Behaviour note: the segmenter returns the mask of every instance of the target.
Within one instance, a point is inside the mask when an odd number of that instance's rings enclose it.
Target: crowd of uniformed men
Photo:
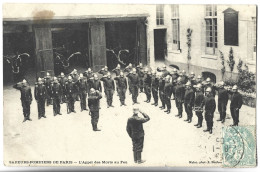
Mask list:
[[[194,110],[198,119],[197,128],[202,128],[203,114],[208,128],[203,131],[212,133],[213,119],[216,107],[215,96],[217,91],[218,95],[218,109],[220,117],[217,121],[225,122],[226,115],[226,111],[229,95],[231,100],[230,109],[231,115],[233,119],[233,125],[237,126],[239,122],[239,110],[242,105],[242,98],[236,85],[231,88],[224,88],[224,81],[214,85],[208,77],[204,82],[199,74],[196,78],[193,71],[188,77],[185,71],[179,71],[174,68],[172,71],[168,71],[166,66],[160,67],[153,69],[149,67],[143,67],[141,63],[135,67],[131,64],[122,70],[120,65],[111,71],[117,75],[112,79],[111,74],[106,66],[96,73],[89,68],[83,73],[78,74],[75,69],[66,77],[63,72],[58,76],[51,77],[48,72],[44,78],[38,78],[38,81],[35,83],[34,96],[38,106],[38,119],[46,118],[45,111],[45,104],[49,105],[53,105],[53,112],[54,116],[61,115],[60,110],[60,104],[67,103],[67,113],[76,112],[74,106],[75,101],[80,101],[81,111],[90,111],[92,127],[94,131],[100,131],[97,127],[99,116],[100,102],[104,90],[107,102],[107,108],[113,107],[113,97],[115,90],[119,98],[121,106],[126,106],[125,100],[127,88],[131,94],[133,104],[139,104],[138,99],[138,94],[143,92],[146,96],[146,103],[150,103],[153,97],[153,101],[152,105],[158,106],[160,100],[161,104],[160,108],[167,114],[171,114],[171,100],[175,100],[175,104],[178,112],[175,116],[179,118],[183,117],[183,106],[187,115],[186,120],[189,124],[192,120]],[[30,106],[32,99],[31,88],[27,81],[25,80],[14,85],[14,88],[21,90],[21,99],[24,117],[24,121],[31,120],[30,115]],[[104,83],[102,88],[101,80]],[[98,77],[101,73],[102,77]]]

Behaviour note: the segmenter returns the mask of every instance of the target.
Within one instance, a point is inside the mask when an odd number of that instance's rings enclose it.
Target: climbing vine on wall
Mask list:
[[[188,67],[187,65],[188,68],[188,72],[190,67],[191,53],[191,40],[192,42],[191,37],[192,33],[192,29],[188,28],[187,31],[187,36],[186,34],[187,38],[187,42],[188,50],[187,56],[188,64],[187,62]]]
[[[220,54],[221,62],[222,67],[221,68],[222,79],[223,81],[224,77],[226,70],[225,65],[225,61],[223,53],[220,51],[219,50]]]

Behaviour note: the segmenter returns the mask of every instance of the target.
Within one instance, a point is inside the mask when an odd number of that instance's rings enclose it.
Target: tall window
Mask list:
[[[217,6],[215,5],[206,5],[206,14],[205,18],[206,26],[206,54],[211,54],[213,55],[217,53],[218,44],[218,40],[217,35],[218,37],[217,26]]]
[[[156,5],[156,21],[157,25],[164,25],[164,5]]]
[[[180,50],[180,39],[179,24],[179,5],[173,5],[171,6],[172,12],[172,24],[173,28],[172,26],[173,36],[173,49],[176,50]]]
[[[231,8],[229,8],[224,11],[223,10],[224,16],[224,44],[227,45],[238,46],[238,40],[238,12]]]
[[[255,53],[256,51],[256,38],[257,34],[255,33],[257,33],[256,28],[257,30],[256,23],[256,17],[254,17],[252,18],[253,22],[253,36],[252,38],[253,42],[253,47],[254,45],[253,49]]]

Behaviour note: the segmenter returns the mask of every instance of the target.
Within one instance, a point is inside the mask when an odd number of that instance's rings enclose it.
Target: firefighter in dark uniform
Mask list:
[[[80,99],[81,112],[85,110],[87,111],[88,110],[86,104],[87,93],[88,89],[88,85],[86,80],[82,73],[80,73],[78,82],[77,83],[79,89]]]
[[[152,95],[154,100],[154,104],[153,102],[152,105],[157,106],[158,104],[158,96],[159,82],[159,76],[160,78],[159,74],[157,75],[156,76],[156,71],[153,71],[152,74],[152,85],[151,83],[152,91]]]
[[[138,72],[139,79],[139,83],[140,93],[144,91],[144,75],[143,66],[141,62],[136,68],[137,74]]]
[[[201,90],[205,96],[204,92],[205,93],[203,81],[201,75],[198,75],[196,81],[196,85],[201,84],[201,88],[202,86]]]
[[[26,80],[24,79],[23,81],[18,83],[13,86],[13,88],[18,89],[16,90],[20,90],[21,94],[21,101],[23,109],[24,120],[22,121],[25,122],[27,120],[31,121],[30,114],[30,107],[32,100],[31,88],[30,87]]]
[[[79,79],[79,76],[76,69],[74,69],[70,74],[72,78],[72,81],[75,83],[77,83]],[[75,94],[75,100],[78,101],[80,100],[80,92],[79,88],[77,84],[75,84],[75,91],[74,96]]]
[[[144,123],[150,120],[150,117],[145,113],[141,111],[136,107],[134,107],[133,112],[133,116],[128,119],[126,129],[128,134],[132,140],[133,147],[134,161],[136,163],[142,163],[146,161],[142,160],[141,155],[143,149],[144,137],[145,133],[144,135],[143,123]],[[138,110],[143,116],[144,117],[139,117],[138,114]]]
[[[67,78],[65,76],[63,72],[62,72],[59,78],[59,82],[62,88],[61,105],[62,104],[64,103],[62,102],[66,102],[65,95],[65,83],[67,82]]]
[[[165,105],[164,92],[165,83],[165,79],[162,74],[161,76],[160,74],[159,85],[159,95],[162,105],[163,106],[158,107],[162,110],[165,109]]]
[[[101,73],[103,77],[104,76],[108,74],[108,67],[106,65],[105,67],[99,70],[98,72],[100,75]]]
[[[93,83],[91,88],[95,88],[94,89],[99,91],[101,94],[102,90],[101,82],[96,74],[94,74],[94,80],[92,80]]]
[[[104,89],[107,101],[107,108],[111,107],[115,107],[112,105],[113,99],[113,95],[115,90],[115,86],[114,81],[111,77],[111,75],[109,72],[108,74],[103,76],[100,80],[103,81]]]
[[[202,131],[206,132],[210,132],[208,133],[212,134],[213,123],[214,113],[216,108],[216,104],[215,99],[212,94],[212,91],[210,87],[208,87],[205,92],[206,93],[205,100],[205,118],[207,125],[207,129]]]
[[[205,90],[210,87],[211,88],[213,97],[215,97],[216,93],[216,86],[212,83],[210,78],[207,78],[204,84],[204,90]]]
[[[120,70],[121,67],[119,63],[116,68],[111,71],[116,74],[116,78],[117,77],[120,75],[121,69]],[[117,95],[119,95],[118,85],[118,81],[116,79],[116,81],[115,84],[116,82]]]
[[[232,89],[232,93],[233,92],[231,96],[230,110],[233,121],[233,125],[231,126],[238,126],[239,120],[239,111],[242,106],[243,103],[242,96],[238,91],[237,85],[234,85]]]
[[[224,87],[224,83],[223,81],[219,83],[219,87],[217,88],[218,94],[218,109],[220,116],[220,118],[216,121],[221,121],[223,123],[225,122],[226,114],[226,109],[229,97],[228,96],[228,92]]]
[[[202,84],[199,84],[193,87],[197,88],[196,89],[196,91],[194,103],[194,110],[196,114],[196,115],[198,118],[198,122],[193,126],[197,126],[197,128],[201,128],[202,126],[203,119],[203,115],[202,112],[203,114],[204,102],[204,95],[202,91]]]
[[[168,74],[168,77],[167,75],[165,79],[164,94],[164,100],[167,107],[167,110],[163,111],[166,112],[168,114],[170,113],[171,109],[171,99],[170,97],[172,93],[171,94],[172,90],[172,85],[171,78]]]
[[[53,80],[49,73],[47,71],[46,76],[44,79],[44,84],[46,87],[47,92],[46,96],[47,102],[47,106],[51,105],[52,104],[51,97],[51,84]]]
[[[175,89],[177,81],[177,80],[179,76],[175,67],[172,72],[173,73],[169,73],[171,74],[172,82],[173,88],[172,86],[172,91],[173,99],[171,100],[175,100]]]
[[[43,79],[39,78],[37,83],[36,81],[35,85],[34,96],[37,102],[38,110],[38,119],[41,119],[41,117],[46,118],[45,113],[45,104],[47,92],[46,87],[42,81],[42,80]]]
[[[58,81],[59,80],[55,77],[54,76],[53,83],[51,85],[51,93],[53,94],[51,94],[53,102],[53,111],[55,117],[57,114],[62,115],[60,112],[60,105],[62,93],[62,88]]]
[[[186,83],[186,88],[184,98],[184,104],[185,110],[187,114],[187,119],[183,121],[188,121],[188,123],[191,123],[193,115],[192,109],[193,109],[194,104],[195,94],[192,88],[191,87],[191,83],[189,82]]]
[[[167,69],[165,65],[164,64],[162,68],[159,68],[158,66],[157,70],[158,72],[162,72],[162,75],[164,79],[167,75],[170,75],[170,73]]]
[[[145,68],[144,73],[144,78],[143,76],[144,80],[143,78],[144,84],[144,91],[146,95],[146,101],[143,101],[149,103],[151,100],[151,82],[152,82],[150,71],[149,73],[148,68]]]
[[[83,76],[87,78],[88,81],[89,79],[94,77],[94,75],[91,69],[92,68],[88,68],[88,70],[83,73]]]
[[[101,131],[101,130],[97,128],[97,126],[99,118],[99,102],[102,97],[101,93],[97,90],[96,91],[93,87],[92,89],[91,87],[88,99],[88,104],[90,112],[91,118],[91,122],[93,130],[94,131]]]
[[[131,62],[124,70],[124,72],[130,73],[131,72],[133,68]],[[129,91],[129,95],[133,94],[131,93],[132,89],[132,87],[131,80],[129,78],[127,79],[128,83]]]
[[[122,72],[121,71],[120,75],[115,77],[114,79],[118,84],[118,89],[120,104],[121,102],[120,106],[124,106],[122,105],[126,106],[125,101],[125,97],[127,86],[127,81],[125,77],[124,78],[124,73]]]
[[[194,72],[191,72],[189,79],[189,80],[191,84],[191,88],[192,88],[194,92],[196,92],[196,88],[193,86],[197,85],[195,74]]]
[[[178,110],[178,115],[177,113],[176,117],[182,118],[183,106],[184,101],[185,89],[182,83],[181,78],[180,76],[177,80],[177,84],[175,90],[175,100],[176,106]]]
[[[76,89],[75,84],[72,80],[72,77],[70,76],[69,75],[68,80],[66,83],[65,87],[67,102],[67,114],[70,114],[72,112],[76,113],[75,108],[74,110],[75,99],[75,95]]]
[[[137,73],[136,74],[136,70],[134,67],[133,70],[128,73],[127,76],[129,79],[131,83],[132,91],[131,90],[132,96],[133,105],[134,104],[139,104],[139,102],[137,102],[138,93],[139,85],[139,77]]]

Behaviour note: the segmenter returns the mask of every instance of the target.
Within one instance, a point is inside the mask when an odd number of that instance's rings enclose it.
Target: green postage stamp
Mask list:
[[[222,148],[223,152],[223,167],[249,167],[256,166],[256,143],[255,130],[255,126],[225,126],[227,127],[223,127],[223,144]]]

